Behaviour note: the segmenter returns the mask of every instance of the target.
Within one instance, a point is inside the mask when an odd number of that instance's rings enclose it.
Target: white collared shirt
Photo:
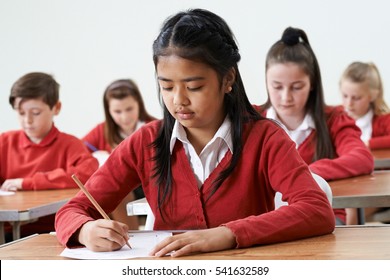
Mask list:
[[[315,126],[313,118],[308,114],[305,115],[305,117],[300,125],[294,130],[289,130],[281,121],[278,117],[276,112],[274,108],[270,107],[267,111],[266,117],[275,120],[286,132],[290,137],[296,144],[296,148],[298,148],[300,144],[302,144],[315,128]]]
[[[174,125],[170,142],[170,150],[171,154],[177,140],[182,142],[187,156],[198,183],[199,189],[203,184],[204,182],[224,157],[227,151],[230,150],[233,154],[233,148],[231,132],[231,121],[227,116],[224,121],[211,140],[206,145],[198,156],[192,144],[188,140],[184,127],[176,120],[175,125]]]
[[[361,138],[361,139],[363,142],[367,142],[371,139],[372,135],[372,120],[374,116],[374,113],[372,109],[370,109],[365,115],[356,120],[356,125],[360,128],[362,133]]]

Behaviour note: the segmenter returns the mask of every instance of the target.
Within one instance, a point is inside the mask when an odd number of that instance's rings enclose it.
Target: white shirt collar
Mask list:
[[[209,143],[213,142],[218,138],[222,139],[227,145],[232,154],[233,152],[233,147],[231,131],[231,127],[232,125],[230,120],[227,115],[223,122]],[[190,144],[187,137],[186,132],[183,126],[176,119],[172,132],[172,134],[170,142],[170,151],[172,154],[172,152],[177,139],[184,143]],[[207,144],[205,148],[206,148],[208,144]]]
[[[296,131],[300,130],[315,129],[315,126],[314,121],[311,115],[310,114],[306,114],[304,119],[300,125],[294,130]]]
[[[370,109],[366,114],[356,120],[356,124],[360,127],[360,126],[364,126],[369,123],[371,124],[372,122],[372,118],[373,120],[374,113],[372,109]]]
[[[311,133],[315,128],[315,124],[313,119],[311,115],[310,114],[306,114],[301,124],[294,130],[289,130],[281,121],[278,117],[276,112],[274,108],[270,107],[267,111],[266,117],[275,120],[285,131],[296,144],[296,148],[297,148],[308,138]]]
[[[356,124],[360,129],[362,133],[361,138],[365,142],[371,139],[372,133],[372,120],[374,116],[374,112],[371,108],[365,115],[356,120]]]
[[[306,114],[302,122],[294,131],[306,130],[311,129],[315,129],[315,124],[313,119],[311,115],[310,114]],[[275,120],[285,131],[289,131],[287,128],[278,117],[275,109],[271,106],[267,111],[266,117]]]

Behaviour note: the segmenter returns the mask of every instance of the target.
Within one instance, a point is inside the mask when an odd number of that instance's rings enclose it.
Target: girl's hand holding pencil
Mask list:
[[[127,225],[116,221],[111,220],[109,217],[88,191],[78,178],[74,175],[72,175],[72,178],[84,193],[99,212],[103,216],[104,220],[97,220],[88,222],[83,225],[80,230],[78,238],[80,243],[84,245],[89,249],[93,251],[109,251],[118,250],[126,244],[131,250],[131,246],[128,242],[128,229]]]

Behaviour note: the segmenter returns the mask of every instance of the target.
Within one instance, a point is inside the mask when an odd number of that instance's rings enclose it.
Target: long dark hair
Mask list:
[[[325,107],[324,95],[320,70],[318,61],[311,47],[306,33],[300,29],[289,27],[283,32],[282,38],[273,45],[268,52],[266,59],[266,72],[271,65],[279,63],[286,63],[291,62],[299,65],[310,78],[311,88],[306,105],[306,111],[314,120],[317,135],[315,155],[314,156],[313,161],[323,158],[334,158],[334,149],[326,122]],[[271,105],[269,95],[265,105],[264,103],[264,108],[268,109]]]
[[[103,97],[103,102],[105,117],[105,128],[104,132],[106,140],[113,149],[115,147],[125,139],[121,134],[119,125],[115,123],[109,111],[109,101],[112,99],[117,99],[121,100],[129,96],[133,97],[138,104],[139,108],[139,120],[147,123],[155,119],[155,118],[148,113],[145,107],[141,93],[138,87],[134,81],[130,79],[119,79],[109,84],[105,90]]]
[[[225,95],[224,104],[225,110],[232,123],[233,156],[229,166],[222,171],[214,182],[213,190],[209,197],[216,192],[222,183],[234,169],[241,156],[242,148],[242,135],[244,122],[260,119],[260,115],[254,110],[247,97],[237,64],[241,59],[233,34],[224,20],[215,14],[206,10],[195,9],[181,12],[167,19],[153,45],[153,58],[156,69],[160,57],[174,55],[187,59],[207,64],[216,71],[222,87],[223,77],[234,68],[236,74],[234,83],[231,92]],[[155,164],[153,176],[157,178],[158,188],[158,205],[160,212],[165,199],[170,195],[172,186],[171,161],[169,144],[175,120],[163,103],[163,122],[158,135],[152,145],[156,151],[154,158]]]

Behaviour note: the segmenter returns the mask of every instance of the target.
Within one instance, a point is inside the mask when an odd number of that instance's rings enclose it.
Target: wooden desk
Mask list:
[[[378,207],[390,207],[390,171],[375,171],[373,174],[332,181],[328,182],[332,190],[333,196],[333,202],[332,204],[333,208],[355,208]]]
[[[390,171],[375,171],[373,174],[369,175],[360,176],[339,180],[329,182],[333,195],[332,208],[358,208],[358,222],[360,225],[365,224],[365,219],[364,208],[371,207],[390,207]]]
[[[278,260],[283,260],[292,259],[296,260],[313,259],[325,260],[342,259],[346,260],[357,259],[390,259],[390,226],[357,226],[353,227],[338,227],[333,234],[299,240],[295,241],[249,248],[243,249],[235,249],[209,253],[199,254],[177,258],[178,259],[204,260],[211,259],[217,260],[222,259],[240,259],[255,260],[259,259]],[[39,259],[51,260],[52,259],[68,259],[60,256],[64,248],[60,244],[54,235],[46,234],[41,234],[9,245],[5,244],[0,247],[0,260],[13,259],[22,259],[26,260]],[[169,259],[168,256],[162,259]]]
[[[4,243],[4,222],[13,222],[13,234],[14,240],[20,238],[20,223],[23,221],[27,221],[56,213],[63,205],[79,191],[78,187],[71,189],[52,190],[32,191],[17,191],[14,195],[8,196],[0,196],[0,244]]]
[[[390,149],[381,149],[377,150],[371,150],[371,152],[374,157],[374,165],[375,169],[390,169]]]

